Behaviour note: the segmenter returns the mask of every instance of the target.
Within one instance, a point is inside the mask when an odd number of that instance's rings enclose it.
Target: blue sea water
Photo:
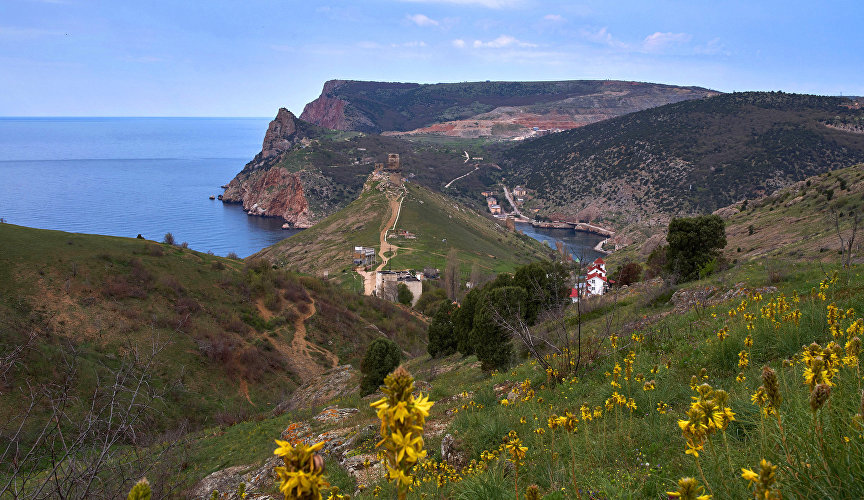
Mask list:
[[[537,228],[527,223],[517,223],[515,227],[526,235],[534,239],[547,244],[552,248],[556,248],[555,241],[561,241],[574,259],[590,262],[603,255],[603,254],[593,249],[597,244],[605,239],[605,237],[598,235],[582,231],[575,231],[571,229]]]
[[[231,252],[247,256],[297,232],[281,230],[282,220],[248,216],[239,205],[225,203],[207,198],[222,193],[221,185],[228,183],[259,150],[269,119],[265,118],[0,118],[0,216],[12,224],[73,232],[133,237],[140,233],[147,239],[160,240],[170,231],[178,242],[187,242],[192,249],[224,255]]]

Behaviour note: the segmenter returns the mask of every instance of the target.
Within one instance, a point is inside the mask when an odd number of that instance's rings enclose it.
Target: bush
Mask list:
[[[686,281],[698,278],[701,270],[707,266],[712,267],[709,263],[719,255],[719,251],[726,246],[725,224],[722,218],[716,215],[708,215],[692,218],[674,218],[670,223],[667,238],[668,245],[666,269]]]
[[[397,286],[397,298],[398,302],[406,306],[410,306],[413,300],[413,294],[404,283],[399,283]]]
[[[386,338],[377,338],[371,342],[367,350],[361,365],[361,370],[363,377],[361,384],[361,394],[366,395],[372,393],[383,383],[384,378],[398,366],[401,359],[401,353],[399,347],[392,341]]]
[[[640,263],[629,262],[622,267],[619,272],[616,280],[618,285],[621,286],[629,285],[641,281],[642,271],[642,267]]]
[[[438,357],[447,356],[453,354],[457,351],[457,341],[452,320],[452,316],[455,306],[448,302],[443,302],[434,315],[428,329],[428,334],[429,342],[427,348],[429,354],[433,357]]]
[[[168,232],[169,233],[166,233],[163,239],[163,243],[166,244],[171,245],[175,245],[175,239],[172,233]]]

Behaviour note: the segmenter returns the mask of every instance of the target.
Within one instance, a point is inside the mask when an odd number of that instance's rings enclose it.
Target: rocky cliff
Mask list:
[[[715,91],[697,87],[685,87],[637,82],[608,81],[510,82],[477,82],[428,84],[332,80],[326,82],[320,96],[305,107],[301,118],[317,125],[340,130],[374,133],[431,134],[465,137],[495,136],[506,138],[525,138],[559,130],[576,128],[587,124],[660,105],[716,95]]]
[[[262,149],[226,187],[221,200],[232,203],[242,203],[244,209],[252,215],[284,218],[288,227],[308,228],[312,223],[300,173],[290,171],[278,165],[283,155],[299,144],[308,143],[311,134],[310,124],[304,124],[285,108],[280,108],[275,118],[270,122],[262,144]]]

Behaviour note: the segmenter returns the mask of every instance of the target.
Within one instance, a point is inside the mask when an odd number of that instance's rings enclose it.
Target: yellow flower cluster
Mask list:
[[[804,380],[804,384],[809,386],[811,391],[819,384],[825,384],[829,387],[833,385],[832,379],[836,374],[839,368],[841,361],[840,354],[842,350],[838,344],[831,342],[823,348],[818,344],[814,342],[809,346],[805,346],[801,354],[801,361],[806,367],[803,373]]]
[[[400,497],[404,497],[405,491],[414,482],[410,474],[411,469],[426,453],[422,436],[425,420],[433,404],[425,395],[415,398],[413,377],[401,366],[385,378],[383,387],[384,397],[370,405],[377,410],[377,416],[381,422],[380,433],[383,439],[375,446],[384,448],[387,461],[388,478],[396,483],[399,489]]]
[[[331,487],[323,475],[324,465],[323,457],[315,453],[322,448],[324,443],[320,442],[311,446],[301,443],[293,446],[288,441],[276,440],[277,448],[273,453],[282,459],[284,465],[274,468],[280,480],[279,489],[286,500],[321,500],[323,491]]]
[[[751,487],[754,487],[754,498],[761,500],[779,500],[782,498],[780,493],[775,486],[776,478],[775,473],[777,466],[762,458],[760,462],[760,471],[757,473],[750,469],[742,468],[742,478],[746,479]]]
[[[724,390],[714,390],[707,382],[696,387],[697,397],[693,397],[694,401],[687,413],[687,419],[678,421],[679,426],[686,441],[687,449],[685,453],[698,457],[698,451],[702,449],[707,438],[712,434],[718,431],[725,431],[731,421],[735,420],[735,414],[730,408],[725,406],[729,396]]]
[[[702,494],[704,491],[704,487],[700,485],[696,479],[690,477],[686,477],[678,480],[678,489],[675,491],[671,491],[667,492],[670,498],[679,498],[682,500],[711,500],[711,495]]]

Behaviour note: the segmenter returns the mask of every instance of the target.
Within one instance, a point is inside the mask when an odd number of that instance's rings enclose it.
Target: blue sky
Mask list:
[[[778,90],[824,94],[864,95],[864,3],[855,1],[794,2],[758,1],[705,2],[698,0],[587,2],[524,0],[350,0],[342,1],[248,0],[195,2],[178,0],[0,0],[0,116],[272,116],[281,105],[299,114],[305,104],[317,96],[324,81],[335,78],[394,81],[437,82],[489,80],[623,79],[710,87],[719,90]]]

